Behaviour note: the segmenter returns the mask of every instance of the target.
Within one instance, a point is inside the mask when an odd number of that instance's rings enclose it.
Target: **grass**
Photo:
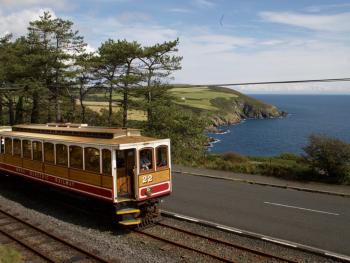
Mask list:
[[[187,106],[197,108],[208,110],[215,111],[219,110],[219,108],[211,104],[211,99],[219,97],[220,98],[238,97],[234,94],[224,94],[226,93],[218,92],[214,91],[207,87],[196,87],[182,88],[176,87],[178,88],[173,88],[171,91],[177,96],[181,98],[185,98],[185,100],[181,100],[183,101],[176,103],[183,106]]]
[[[5,247],[0,245],[0,263],[17,263],[22,262],[22,257],[20,253],[14,249],[9,247]]]
[[[272,106],[245,95],[232,89],[220,87],[205,87],[191,86],[183,84],[175,85],[171,90],[176,97],[186,98],[175,103],[199,115],[204,110],[210,113],[225,115],[236,114],[232,106],[236,104],[239,101],[246,101],[256,109],[260,109],[267,110],[272,109]],[[104,101],[103,102],[104,94],[91,94],[91,101],[84,101],[84,104],[95,111],[98,111],[102,108],[108,108],[108,102]],[[147,118],[143,111],[130,110],[127,119],[141,121],[146,120]],[[113,100],[120,99],[122,98],[122,94],[113,94]],[[118,111],[120,107],[113,106],[114,111]],[[135,98],[132,100],[141,100]]]

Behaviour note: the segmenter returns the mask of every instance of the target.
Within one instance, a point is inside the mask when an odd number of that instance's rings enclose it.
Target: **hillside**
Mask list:
[[[200,87],[184,85],[174,85],[175,86],[171,91],[180,98],[180,101],[176,103],[184,108],[189,110],[199,115],[208,113],[211,114],[212,118],[213,127],[238,123],[247,118],[258,118],[281,117],[284,112],[281,113],[277,108],[264,102],[255,99],[232,89],[220,87]],[[98,111],[102,108],[108,108],[108,103],[105,99],[103,94],[92,94],[86,100],[84,104],[96,111]],[[147,118],[145,112],[136,110],[131,110],[128,115],[128,118],[134,120],[144,120]],[[121,94],[113,94],[113,100],[121,99]],[[115,112],[119,111],[119,107],[113,106]]]
[[[183,107],[192,111],[198,114],[206,113],[210,113],[212,117],[213,127],[238,123],[242,121],[242,119],[249,118],[258,118],[281,117],[282,115],[276,107],[243,94],[232,89],[220,87],[177,87],[171,90],[182,99],[178,104]]]

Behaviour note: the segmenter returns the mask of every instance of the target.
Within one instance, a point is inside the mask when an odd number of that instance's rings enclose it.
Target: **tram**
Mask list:
[[[158,206],[172,190],[171,175],[170,139],[160,139],[141,136],[141,130],[127,128],[93,127],[83,124],[61,123],[49,123],[45,124],[28,124],[0,127],[1,144],[0,155],[0,172],[26,178],[41,183],[40,185],[86,197],[91,203],[91,209],[106,207],[114,213],[119,223],[123,225],[138,225],[160,215]]]

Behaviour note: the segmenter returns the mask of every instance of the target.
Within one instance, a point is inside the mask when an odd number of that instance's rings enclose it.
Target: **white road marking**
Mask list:
[[[220,226],[215,226],[218,228],[233,232],[238,233],[243,233],[243,232],[236,230],[235,230],[231,228]]]
[[[295,248],[298,247],[292,244],[287,243],[272,239],[266,238],[261,238],[264,240],[280,244],[290,246]]]
[[[281,204],[272,203],[268,202],[264,202],[264,203],[273,205],[285,207],[297,209],[309,211],[321,213],[327,214],[334,215],[338,216],[340,214],[338,214],[327,212],[316,210],[309,209],[303,208],[292,206],[285,205]]]
[[[176,217],[188,220],[196,222],[198,222],[198,220],[183,216],[177,215],[174,216]]]

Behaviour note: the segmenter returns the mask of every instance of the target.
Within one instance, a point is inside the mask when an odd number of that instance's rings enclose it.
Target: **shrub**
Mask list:
[[[292,160],[297,161],[301,158],[296,154],[291,153],[285,152],[287,153],[283,153],[278,157],[281,159],[288,160]]]
[[[248,158],[240,154],[231,152],[227,152],[227,153],[222,155],[222,160],[232,162],[232,163],[236,162],[237,164],[240,163],[248,162],[249,161]]]
[[[350,175],[350,144],[333,137],[327,137],[326,134],[312,134],[308,136],[308,145],[302,148],[305,152],[307,156],[303,157],[308,159],[309,166],[312,172],[317,174],[319,178],[325,181],[332,183],[341,183],[349,181]]]

